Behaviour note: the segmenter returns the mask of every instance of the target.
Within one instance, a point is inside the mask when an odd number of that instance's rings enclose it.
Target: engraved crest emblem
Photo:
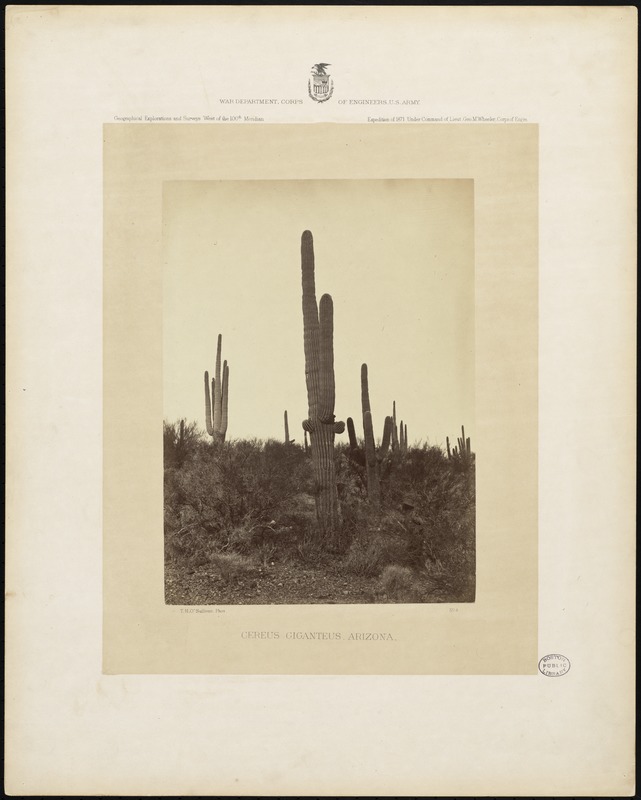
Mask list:
[[[317,102],[324,102],[330,99],[332,95],[334,86],[333,80],[326,69],[331,64],[325,63],[318,63],[312,66],[311,77],[308,81],[308,92],[311,99]]]

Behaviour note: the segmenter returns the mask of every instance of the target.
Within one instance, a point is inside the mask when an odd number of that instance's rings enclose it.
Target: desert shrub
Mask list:
[[[347,445],[342,444],[336,446],[336,459],[335,457],[337,483],[339,498],[340,502],[348,502],[353,498],[365,498],[367,494],[367,487],[365,467],[353,458]]]
[[[387,565],[380,576],[379,583],[380,590],[386,594],[389,598],[401,602],[415,602],[418,596],[412,572],[409,568],[396,565]]]
[[[411,466],[408,481],[409,489],[401,500],[401,508],[408,534],[413,567],[423,572],[437,596],[433,599],[468,601],[474,600],[475,572],[475,475],[474,464],[465,473],[451,469],[447,459],[434,448],[417,449]]]
[[[427,446],[410,448],[406,453],[395,452],[381,465],[382,509],[370,507],[363,467],[350,458],[347,445],[337,445],[336,472],[343,524],[341,540],[331,553],[325,549],[317,534],[311,459],[301,446],[275,441],[233,440],[216,447],[207,439],[192,439],[185,459],[175,459],[175,426],[166,426],[164,490],[165,543],[167,559],[192,567],[214,562],[218,555],[243,558],[256,564],[277,561],[300,561],[315,568],[325,566],[368,578],[382,576],[388,566],[410,571],[416,587],[422,585],[430,600],[461,601],[474,599],[475,565],[475,465],[463,473],[452,468],[442,450]]]
[[[215,547],[209,534],[201,527],[195,524],[190,524],[175,532],[166,531],[165,537],[166,559],[193,568],[201,566],[210,562],[212,555],[215,551]]]
[[[202,443],[179,470],[166,464],[165,477],[165,501],[167,516],[175,522],[186,508],[207,527],[214,530],[239,525],[250,515],[255,520],[268,521],[286,501],[297,494],[311,489],[311,467],[301,448],[274,442],[261,443],[255,440],[239,440],[216,447],[209,443]]]
[[[163,422],[163,455],[165,468],[180,468],[190,458],[195,454],[203,434],[196,422],[187,423],[184,419],[173,423]]]
[[[327,562],[328,554],[313,528],[306,528],[299,536],[294,553],[292,554],[296,560],[311,566],[318,566]]]
[[[252,562],[247,558],[237,553],[215,553],[211,559],[211,563],[218,571],[221,577],[228,583],[241,576],[250,573],[253,568]]]
[[[398,519],[399,515],[389,512],[378,514],[363,503],[359,508],[360,514],[353,514],[349,521],[353,527],[350,546],[342,563],[343,569],[348,573],[370,577],[378,575],[385,566],[392,564],[409,565],[410,561],[404,528]],[[358,519],[359,524],[355,524]]]
[[[312,485],[310,461],[300,446],[273,441],[237,440],[218,446],[206,441],[197,442],[190,456],[178,468],[170,458],[166,463],[164,479],[164,509],[167,559],[176,559],[192,566],[197,562],[202,563],[217,553],[251,555],[260,560],[294,558],[303,536],[307,535],[315,520],[315,504],[310,494]]]
[[[382,472],[382,484],[384,503],[387,508],[397,508],[406,496],[422,492],[425,488],[441,480],[443,476],[449,473],[447,458],[440,448],[424,445],[420,447],[413,447],[403,454],[396,452],[387,461]]]
[[[433,600],[473,601],[475,578],[475,503],[474,468],[464,474],[451,469],[446,457],[439,448],[424,446],[412,448],[405,454],[395,453],[381,471],[383,500],[380,514],[372,510],[364,493],[355,490],[343,501],[343,513],[350,541],[349,549],[342,563],[345,571],[364,576],[374,576],[382,573],[388,565],[408,569],[414,575],[417,588],[420,583]]]
[[[368,541],[357,539],[353,541],[347,554],[343,561],[343,569],[348,573],[365,577],[372,577],[377,575],[381,572],[383,553],[378,536]]]

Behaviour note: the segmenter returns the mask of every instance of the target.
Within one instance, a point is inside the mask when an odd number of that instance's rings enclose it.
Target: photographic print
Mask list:
[[[536,450],[537,130],[535,126],[123,126],[105,128],[105,626],[104,670],[159,673],[458,674],[536,671]],[[500,662],[494,657],[497,641],[506,642]],[[524,461],[515,437],[533,456]]]
[[[474,303],[474,183],[470,180],[414,180],[167,181],[163,188],[163,410],[165,602],[169,605],[439,603],[469,603],[475,600]]]

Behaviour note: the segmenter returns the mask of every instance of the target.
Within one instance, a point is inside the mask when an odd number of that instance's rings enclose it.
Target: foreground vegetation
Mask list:
[[[306,449],[291,442],[239,440],[217,443],[204,440],[196,425],[183,422],[164,426],[164,494],[166,603],[175,604],[219,604],[423,602],[472,602],[475,594],[475,461],[448,456],[439,448],[425,445],[391,452],[380,466],[380,501],[373,506],[367,490],[367,469],[360,452],[346,445],[336,445],[334,459],[340,522],[332,532],[331,543],[319,539],[312,460]]]

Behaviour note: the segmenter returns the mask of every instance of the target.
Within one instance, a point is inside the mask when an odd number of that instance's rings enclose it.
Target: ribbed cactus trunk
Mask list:
[[[352,453],[358,449],[358,445],[353,418],[349,417],[347,419],[347,428],[349,440],[349,446]]]
[[[333,302],[330,295],[324,293],[317,307],[315,287],[313,238],[311,232],[304,231],[301,242],[302,293],[305,366],[308,401],[308,418],[303,421],[303,428],[310,436],[312,461],[315,483],[316,516],[320,536],[331,544],[337,544],[340,534],[340,517],[334,459],[334,441],[336,433],[342,433],[345,428],[344,422],[335,422],[334,407],[335,401],[333,339]]]
[[[286,409],[284,412],[284,419],[285,439],[285,443],[288,444],[290,443],[289,432],[288,417],[288,413]]]
[[[372,416],[370,411],[366,411],[363,418],[367,479],[367,483],[368,497],[371,504],[376,507],[380,507],[381,498],[379,470],[373,430]]]

